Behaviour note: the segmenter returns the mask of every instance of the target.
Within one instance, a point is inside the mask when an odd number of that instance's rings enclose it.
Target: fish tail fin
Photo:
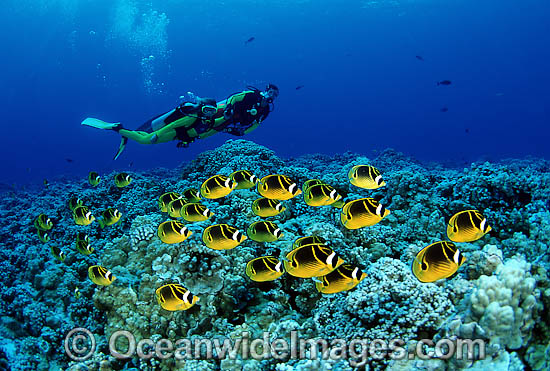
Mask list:
[[[127,137],[123,137],[121,138],[121,142],[120,144],[117,152],[115,156],[114,155],[114,160],[115,160],[121,155],[125,148],[128,141],[128,139]]]
[[[92,127],[105,130],[113,130],[117,131],[121,128],[121,124],[120,122],[116,123],[110,123],[94,118],[87,118],[81,122],[81,125],[91,126]]]

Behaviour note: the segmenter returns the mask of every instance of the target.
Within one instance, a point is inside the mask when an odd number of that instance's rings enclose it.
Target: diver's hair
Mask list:
[[[266,91],[272,89],[277,91],[278,92],[279,92],[279,88],[276,85],[269,83],[268,84],[265,89]]]

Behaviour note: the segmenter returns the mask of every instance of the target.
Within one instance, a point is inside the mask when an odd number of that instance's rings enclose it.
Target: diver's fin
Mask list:
[[[121,140],[121,144],[120,142],[119,148],[114,158],[115,161],[118,158],[125,148],[126,145],[128,141],[128,138],[126,137],[122,137]]]
[[[100,129],[110,130],[114,130],[120,127],[121,123],[110,123],[94,118],[87,118],[80,124],[93,127]]]

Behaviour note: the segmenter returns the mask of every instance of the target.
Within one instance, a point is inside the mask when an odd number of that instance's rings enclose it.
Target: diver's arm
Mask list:
[[[243,134],[247,134],[254,130],[260,125],[261,121],[255,120],[252,124],[252,125],[245,129],[243,133]]]
[[[259,118],[257,119],[259,123],[263,122],[266,119],[270,112],[269,106],[264,109],[266,110],[263,110]]]
[[[261,122],[257,120],[253,120],[250,124],[246,125],[241,124],[237,124],[227,127],[224,131],[232,135],[239,136],[243,136],[251,132],[257,128],[260,124]]]

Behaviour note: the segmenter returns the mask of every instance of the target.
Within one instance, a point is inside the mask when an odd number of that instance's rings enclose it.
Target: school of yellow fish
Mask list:
[[[260,197],[251,203],[253,213],[263,219],[279,215],[287,209],[282,202],[303,194],[304,203],[313,207],[331,206],[340,210],[340,222],[345,229],[353,230],[377,224],[391,213],[374,198],[367,197],[346,201],[337,189],[319,179],[311,179],[304,182],[301,189],[289,176],[278,174],[268,175],[260,179],[247,170],[239,170],[228,176],[218,174],[206,179],[199,189],[189,188],[180,193],[170,191],[159,196],[158,205],[161,212],[168,214],[169,218],[158,226],[157,235],[163,243],[174,244],[184,242],[193,232],[179,219],[189,223],[206,221],[215,214],[201,203],[201,199],[218,199],[227,196],[235,190],[255,188]],[[367,275],[356,266],[345,262],[328,244],[321,236],[303,236],[293,242],[291,251],[282,259],[272,255],[256,257],[247,263],[244,272],[252,281],[263,282],[276,280],[285,273],[298,278],[312,278],[319,293],[332,294],[350,290],[357,286]],[[450,241],[439,241],[424,247],[415,257],[412,264],[412,272],[420,282],[432,282],[452,276],[466,260],[454,243],[477,241],[491,230],[486,218],[477,210],[466,210],[457,213],[450,218],[447,227],[447,235]],[[216,250],[234,249],[248,238],[259,243],[273,242],[284,236],[283,231],[273,221],[261,220],[250,223],[246,230],[246,234],[227,224],[216,224],[208,226],[202,231],[202,240],[208,248]],[[155,293],[159,305],[169,311],[187,310],[200,300],[178,282],[160,286]],[[370,165],[356,165],[349,170],[348,177],[351,184],[360,188],[372,190],[386,185],[379,170]],[[68,202],[75,224],[82,226],[90,225],[96,219],[78,197],[71,197]],[[98,265],[88,267],[88,276],[93,283],[102,286],[109,286],[116,278],[109,269]],[[54,227],[51,218],[41,213],[33,222],[41,242],[48,242],[50,238],[49,231]],[[121,222],[122,215],[116,208],[109,208],[103,211],[98,222],[101,229]],[[95,252],[86,233],[80,231],[75,238],[75,249],[84,256]],[[114,179],[114,184],[120,188],[127,187],[133,180],[127,173],[118,173]],[[51,254],[62,263],[65,259],[65,254],[59,247],[51,245]],[[88,181],[93,188],[97,186],[102,178],[95,172],[89,172]],[[78,286],[74,291],[75,297],[80,297]]]

